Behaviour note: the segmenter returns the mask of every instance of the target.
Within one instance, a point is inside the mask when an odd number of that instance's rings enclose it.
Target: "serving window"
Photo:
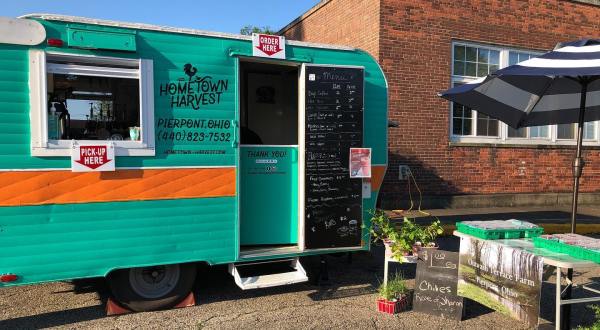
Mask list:
[[[72,140],[87,141],[113,141],[116,147],[116,155],[143,156],[154,155],[154,138],[152,61],[148,60],[82,56],[59,54],[47,54],[42,51],[31,51],[31,81],[32,156],[69,156]]]

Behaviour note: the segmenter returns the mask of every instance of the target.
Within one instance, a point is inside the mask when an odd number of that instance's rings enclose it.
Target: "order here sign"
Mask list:
[[[285,59],[285,38],[281,36],[262,34],[258,34],[254,33],[252,36],[253,46],[253,56],[273,58],[281,59]]]
[[[115,171],[114,148],[114,143],[104,143],[82,144],[74,142],[72,147],[71,162],[71,167],[73,172],[105,171]]]

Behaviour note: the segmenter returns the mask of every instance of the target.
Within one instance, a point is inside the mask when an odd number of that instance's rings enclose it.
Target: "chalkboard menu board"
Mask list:
[[[362,208],[362,179],[350,178],[349,167],[350,148],[363,147],[363,94],[364,70],[360,68],[313,66],[306,66],[305,77],[305,242],[306,248],[326,248],[360,246],[361,242]]]
[[[435,315],[450,319],[461,320],[463,308],[463,298],[457,295],[459,253],[433,249],[425,249],[419,253],[419,258],[417,262],[417,270],[413,302],[413,311]]]

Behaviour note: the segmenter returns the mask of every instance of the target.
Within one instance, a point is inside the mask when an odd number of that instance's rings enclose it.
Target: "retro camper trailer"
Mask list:
[[[186,297],[196,276],[196,264],[227,264],[236,282],[243,290],[306,281],[307,277],[298,257],[369,249],[369,210],[374,208],[387,165],[387,88],[384,74],[375,60],[364,51],[347,47],[288,41],[276,36],[245,36],[57,15],[35,14],[16,19],[0,18],[0,287],[90,277],[106,277],[115,298],[128,308],[138,311],[169,307]],[[239,270],[254,262],[289,262],[289,271],[257,276]]]

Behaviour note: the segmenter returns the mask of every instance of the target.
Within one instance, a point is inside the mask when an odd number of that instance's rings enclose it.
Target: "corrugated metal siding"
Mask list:
[[[221,263],[235,260],[235,197],[223,198],[184,199],[161,201],[73,204],[19,207],[0,207],[0,273],[13,273],[21,276],[19,283],[29,283],[87,277],[102,276],[114,268],[174,263],[201,260],[211,263]]]
[[[0,45],[0,167],[7,168],[12,168],[20,163],[22,164],[30,160],[29,151],[30,148],[29,105],[28,67],[29,65],[27,48],[22,46],[4,45]]]

